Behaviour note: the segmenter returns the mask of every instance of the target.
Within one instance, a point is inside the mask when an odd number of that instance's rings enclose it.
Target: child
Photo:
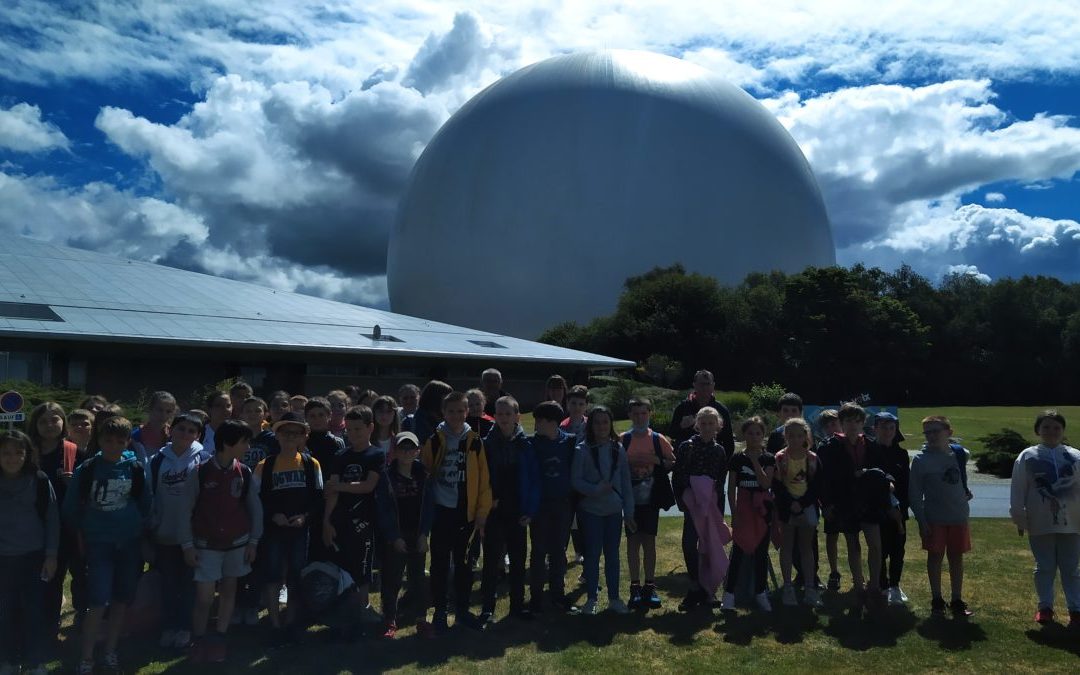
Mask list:
[[[304,414],[306,411],[306,406],[309,400],[306,396],[299,394],[291,396],[288,400],[289,406],[289,411],[298,414]]]
[[[307,451],[318,463],[321,468],[324,485],[328,482],[338,456],[345,450],[345,441],[329,432],[329,425],[332,411],[328,400],[321,397],[311,397],[304,406],[304,415],[310,429],[307,441]],[[323,506],[320,502],[312,516],[310,527],[309,561],[329,560],[330,556],[325,544],[322,529],[324,518]]]
[[[290,393],[283,391],[277,391],[271,395],[269,403],[269,414],[271,427],[275,423],[281,419],[284,414],[291,411]]]
[[[262,398],[250,397],[244,401],[241,407],[241,418],[252,431],[254,435],[249,444],[247,451],[240,457],[240,461],[253,472],[259,463],[267,457],[279,453],[277,438],[267,424],[268,406]],[[253,570],[239,580],[236,597],[236,610],[233,614],[233,623],[253,626],[258,623],[259,593],[258,572]],[[260,532],[263,527],[260,520]]]
[[[389,462],[393,462],[395,449],[395,439],[400,430],[400,424],[395,400],[389,396],[380,396],[374,403],[372,410],[374,417],[374,431],[371,437],[371,441],[374,445],[378,446]]]
[[[826,511],[826,534],[843,534],[847,543],[849,567],[855,590],[860,600],[875,603],[881,599],[880,579],[881,555],[880,523],[886,512],[870,508],[866,501],[857,499],[856,482],[870,466],[867,461],[867,440],[862,431],[866,416],[864,409],[855,403],[844,403],[838,414],[842,432],[836,434],[821,447],[819,454],[823,468],[821,502]],[[860,531],[866,539],[869,574],[865,591]]]
[[[555,374],[548,377],[545,384],[545,400],[554,401],[565,407],[568,388],[566,380],[562,375]]]
[[[304,451],[308,435],[308,425],[301,415],[290,412],[285,414],[272,426],[280,447],[279,453],[268,456],[256,466],[252,487],[259,495],[263,507],[264,532],[259,553],[259,570],[264,588],[264,600],[273,629],[271,639],[273,646],[280,646],[295,636],[290,635],[296,624],[297,607],[292,600],[288,603],[284,620],[281,615],[279,600],[281,580],[285,579],[290,598],[300,598],[300,573],[307,563],[310,520],[321,506],[323,498],[322,470],[317,461]]]
[[[425,385],[420,395],[416,411],[404,419],[401,429],[415,434],[423,446],[434,432],[439,423],[443,420],[442,411],[443,398],[453,391],[447,383],[437,380],[432,380]]]
[[[27,426],[31,447],[31,453],[26,460],[47,476],[58,503],[62,503],[76,466],[86,457],[79,453],[76,444],[64,439],[66,432],[66,420],[64,410],[56,402],[45,402],[35,407],[30,414]],[[58,554],[57,573],[51,577],[46,586],[44,615],[52,635],[56,635],[59,631],[63,599],[63,581],[70,569],[72,580],[72,602],[78,622],[86,608],[85,589],[85,566],[79,552],[75,533],[66,528],[62,528]]]
[[[686,612],[701,606],[710,604],[713,599],[701,583],[699,564],[699,534],[693,515],[684,500],[684,494],[691,489],[691,477],[698,476],[713,481],[714,500],[721,518],[724,510],[724,494],[727,471],[726,452],[716,439],[723,423],[718,411],[706,405],[696,413],[696,434],[680,445],[675,455],[676,459],[672,474],[672,485],[675,499],[684,516],[682,538],[682,550],[691,586],[684,600],[678,607],[679,611]]]
[[[369,604],[369,595],[375,551],[375,533],[377,516],[375,490],[385,465],[384,456],[378,448],[369,442],[374,427],[372,410],[362,404],[349,409],[344,418],[348,435],[352,444],[348,450],[328,460],[331,464],[325,490],[325,514],[322,526],[323,543],[333,562],[350,574],[357,587],[361,606],[365,608],[365,618],[369,621],[374,613]]]
[[[826,551],[830,572],[827,585],[828,590],[836,591],[840,589],[841,576],[838,565],[838,549],[839,531],[833,523],[829,513],[823,509],[822,518],[825,524],[826,544]],[[820,459],[824,447],[835,435],[841,432],[837,409],[824,409],[819,415],[817,424],[821,432],[822,441],[817,445],[816,452]]]
[[[50,660],[49,648],[55,627],[42,602],[46,586],[56,575],[60,529],[57,501],[48,477],[36,468],[32,460],[32,442],[28,436],[18,431],[0,432],[0,499],[4,506],[0,511],[0,668],[5,672],[16,673],[21,659],[24,673],[47,673],[45,663]]]
[[[360,392],[356,405],[363,405],[370,408],[379,395],[377,391],[370,389]]]
[[[885,472],[892,486],[892,494],[896,501],[895,518],[885,518],[881,524],[882,550],[881,577],[883,587],[887,589],[886,594],[888,604],[896,606],[906,604],[908,598],[899,585],[903,571],[906,543],[906,521],[908,517],[908,499],[910,468],[908,451],[899,445],[903,438],[898,429],[898,418],[889,412],[879,412],[874,421],[875,440],[868,448],[868,464]]]
[[[465,392],[468,400],[468,414],[466,421],[483,439],[489,434],[495,423],[493,416],[485,413],[486,401],[484,393],[479,389],[474,388]]]
[[[584,438],[586,420],[588,388],[582,385],[576,385],[569,390],[566,399],[566,411],[567,417],[561,421],[560,428],[567,433],[576,436],[579,440]]]
[[[75,409],[67,416],[67,439],[76,445],[77,453],[84,456],[87,451],[92,433],[94,420],[94,414],[88,410],[82,409]]]
[[[766,590],[769,537],[772,514],[771,495],[769,491],[775,472],[775,458],[764,450],[766,428],[761,417],[754,416],[744,421],[741,426],[745,447],[744,451],[733,455],[729,464],[728,495],[734,543],[722,603],[722,610],[732,611],[736,610],[734,591],[741,567],[750,557],[753,571],[755,600],[758,607],[767,612],[772,609]]]
[[[629,401],[629,412],[633,428],[621,436],[621,444],[627,455],[635,504],[634,516],[635,530],[626,532],[628,565],[630,574],[630,592],[628,605],[630,609],[656,609],[661,607],[661,601],[655,587],[656,543],[660,511],[669,508],[675,504],[668,475],[675,462],[674,452],[667,438],[648,427],[653,406],[646,397]],[[640,584],[642,566],[644,570],[644,586]]]
[[[236,381],[229,389],[232,410],[231,415],[231,419],[241,419],[243,403],[248,399],[254,396],[254,391],[250,384],[242,381]],[[253,428],[252,432],[258,432],[259,428]],[[212,453],[214,448],[208,448]]]
[[[582,610],[585,615],[598,614],[599,560],[602,551],[605,559],[605,572],[610,610],[617,614],[627,614],[629,610],[619,597],[619,579],[620,573],[619,542],[624,524],[629,533],[635,531],[634,513],[635,505],[627,457],[614,430],[612,413],[604,406],[597,406],[590,412],[585,437],[576,448],[571,467],[571,482],[575,490],[582,495],[578,507],[578,517],[582,528],[585,551],[584,572],[586,583],[587,600]]]
[[[962,598],[963,578],[963,554],[970,550],[969,505],[970,494],[966,489],[966,473],[967,449],[950,445],[951,425],[946,416],[928,416],[921,421],[926,442],[911,464],[909,496],[912,513],[918,524],[924,548],[927,552],[927,570],[932,596],[931,613],[935,616],[943,616],[947,608],[941,590],[942,560],[947,555],[949,564],[952,599],[948,607],[954,615],[961,618],[971,616],[972,612]]]
[[[171,393],[164,391],[156,391],[150,396],[147,421],[132,432],[131,448],[139,459],[144,465],[148,463],[168,441],[169,433],[169,423],[176,414],[177,406],[176,399]]]
[[[252,470],[239,460],[248,452],[253,433],[250,426],[239,420],[226,420],[219,428],[215,437],[216,448],[212,458],[189,473],[185,487],[184,517],[179,519],[179,539],[186,564],[194,568],[196,595],[192,617],[193,643],[189,658],[194,662],[222,663],[226,658],[226,634],[233,612],[239,579],[250,573],[263,527],[263,515],[258,493],[251,488]],[[219,596],[215,633],[208,639],[206,632],[216,590]]]
[[[227,419],[232,417],[232,402],[228,393],[223,391],[215,391],[207,396],[205,402],[206,410],[209,418],[205,425],[204,432],[201,442],[205,448],[215,448],[214,435],[218,426]]]
[[[108,606],[109,623],[105,645],[104,666],[114,672],[119,670],[117,647],[124,624],[127,606],[133,600],[141,565],[141,537],[143,520],[149,516],[150,496],[145,486],[144,468],[127,447],[132,429],[131,423],[123,416],[114,416],[100,423],[95,431],[95,441],[101,450],[77,468],[63,504],[63,516],[81,535],[84,542],[88,584],[88,608],[82,627],[81,658],[77,673],[88,675],[94,672],[94,650],[105,611]]]
[[[423,497],[428,474],[419,460],[419,442],[412,432],[400,432],[395,438],[396,454],[377,485],[377,500],[380,528],[386,540],[381,595],[384,624],[383,638],[392,639],[397,633],[399,617],[399,598],[404,572],[408,572],[409,589],[406,595],[414,609],[425,607],[425,563],[427,547],[427,537],[430,532],[432,509],[423,509]]]
[[[197,441],[203,429],[200,418],[183,412],[173,419],[170,431],[171,441],[153,456],[146,468],[146,482],[151,495],[151,529],[155,547],[154,566],[162,576],[161,588],[162,630],[159,646],[168,649],[186,649],[191,642],[190,626],[192,615],[193,584],[192,569],[187,563],[181,545],[181,534],[190,513],[186,510],[186,486],[188,479],[210,456]]]
[[[794,418],[801,418],[803,414],[803,399],[797,394],[788,391],[778,400],[778,413],[780,425],[770,433],[766,446],[766,451],[774,455],[786,445],[784,434],[784,426],[787,421]]]
[[[1036,566],[1034,577],[1038,603],[1035,619],[1040,625],[1054,622],[1054,574],[1059,571],[1069,613],[1069,628],[1080,628],[1080,489],[1076,483],[1080,465],[1080,451],[1063,443],[1066,422],[1064,416],[1054,410],[1047,410],[1036,417],[1034,429],[1041,443],[1026,449],[1017,457],[1012,474],[1010,514],[1021,536],[1027,531]]]
[[[791,569],[796,552],[800,556],[803,571],[815,570],[812,547],[818,519],[818,498],[822,473],[816,454],[810,450],[813,438],[809,425],[802,418],[794,417],[787,420],[782,427],[785,445],[775,456],[776,472],[773,488],[777,509],[777,514],[782,525],[782,539],[780,559],[783,580],[782,603],[786,606],[797,606],[795,589],[791,582]],[[822,603],[816,588],[812,586],[805,590],[804,602],[813,607],[821,607]]]
[[[481,591],[483,605],[480,620],[481,629],[490,624],[494,617],[497,585],[504,568],[504,556],[509,556],[509,584],[510,616],[526,620],[534,618],[525,604],[525,571],[527,548],[527,526],[539,500],[539,490],[536,461],[531,444],[520,424],[520,411],[518,401],[509,395],[496,400],[495,427],[483,438],[492,493],[492,506],[483,535],[484,564]]]
[[[573,510],[570,470],[577,438],[560,429],[560,423],[564,418],[563,408],[553,400],[539,404],[533,411],[536,429],[532,442],[539,487],[539,502],[531,515],[527,510],[525,515],[530,516],[531,553],[530,564],[531,585],[530,596],[530,609],[535,615],[543,610],[544,584],[548,584],[548,600],[557,611],[568,611],[572,609],[565,595],[566,550],[569,539]]]
[[[447,630],[448,603],[447,582],[451,563],[455,571],[455,597],[457,604],[456,622],[478,628],[479,624],[469,612],[469,600],[472,584],[472,570],[467,561],[467,551],[472,531],[483,532],[492,503],[488,466],[484,445],[480,437],[466,422],[468,404],[464,392],[450,392],[442,401],[443,420],[422,447],[421,460],[432,479],[427,482],[425,499],[431,502],[434,510],[430,551],[431,600],[434,606],[432,629],[437,636]]]
[[[330,405],[331,414],[328,426],[329,431],[340,438],[345,432],[345,414],[349,407],[349,398],[345,392],[341,390],[332,390],[327,395],[327,399]]]

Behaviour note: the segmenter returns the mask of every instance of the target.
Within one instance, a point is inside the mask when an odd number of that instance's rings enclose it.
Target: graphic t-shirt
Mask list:
[[[363,531],[370,531],[370,526],[376,521],[376,510],[375,491],[365,494],[358,494],[343,492],[338,493],[336,506],[332,517],[336,523],[350,525],[345,529],[359,534]],[[338,477],[339,482],[343,484],[361,482],[367,480],[371,472],[380,473],[385,463],[383,453],[376,445],[362,451],[352,449],[336,457],[334,465],[330,473]]]
[[[466,476],[465,455],[459,445],[452,449],[448,446],[445,452],[442,464],[436,468],[436,482],[434,488],[434,495],[437,505],[449,508],[457,508],[461,491],[463,490]]]
[[[399,532],[403,538],[415,537],[420,528],[421,488],[421,483],[417,476],[419,463],[416,461],[409,476],[404,476],[395,467],[390,470],[390,478],[393,494],[396,501]]]
[[[807,483],[807,455],[799,459],[789,455],[786,461],[786,472],[782,478],[783,485],[791,495],[793,497],[797,499],[805,495],[808,488]]]
[[[760,485],[750,460],[745,453],[736,453],[731,459],[729,471],[737,476],[737,485],[740,490],[763,491],[769,489]],[[763,470],[775,464],[775,459],[773,455],[763,452],[759,457],[758,461]]]
[[[281,513],[288,517],[311,514],[320,501],[323,488],[321,469],[317,460],[313,458],[315,491],[309,490],[301,453],[284,454],[280,453],[275,456],[268,496],[264,503],[264,514],[269,523],[274,514]],[[257,465],[252,489],[260,489],[267,460],[263,460]]]
[[[257,465],[269,455],[276,454],[279,450],[277,439],[273,432],[268,430],[263,430],[254,437],[251,442],[248,450],[241,458],[241,462],[254,471]]]

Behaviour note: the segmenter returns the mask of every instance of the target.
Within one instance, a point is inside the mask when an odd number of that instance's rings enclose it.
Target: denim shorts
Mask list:
[[[287,531],[283,528],[268,527],[260,542],[256,565],[262,585],[280,584],[283,579],[289,586],[297,586],[301,571],[308,561],[308,531],[306,527],[298,531]]]
[[[140,538],[136,537],[124,543],[86,542],[87,591],[89,607],[102,607],[111,603],[130,604],[134,599],[140,571],[143,563]]]

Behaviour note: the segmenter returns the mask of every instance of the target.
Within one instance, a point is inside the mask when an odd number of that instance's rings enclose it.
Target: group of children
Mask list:
[[[101,666],[118,670],[117,646],[146,565],[160,577],[161,648],[184,649],[194,662],[223,662],[229,625],[257,623],[264,607],[275,646],[295,639],[325,609],[319,579],[331,578],[329,595],[346,597],[351,619],[344,629],[378,625],[377,633],[393,639],[404,616],[415,619],[418,635],[436,636],[448,631],[450,621],[481,631],[493,624],[500,582],[507,582],[510,616],[524,622],[545,611],[598,614],[602,556],[608,609],[619,614],[662,606],[656,587],[656,539],[660,513],[676,504],[683,513],[682,548],[691,587],[678,609],[714,606],[734,611],[741,586],[751,588],[755,606],[769,612],[769,546],[779,547],[782,605],[804,604],[821,607],[821,590],[840,590],[837,542],[844,535],[854,590],[867,609],[908,601],[900,588],[909,508],[926,550],[932,614],[971,615],[963,596],[963,554],[970,550],[966,450],[952,442],[949,420],[935,415],[921,421],[926,442],[910,465],[895,416],[879,412],[867,436],[865,411],[854,403],[822,412],[823,441],[816,442],[797,395],[787,394],[779,402],[781,425],[770,432],[759,416],[740,423],[745,448],[736,451],[729,412],[712,397],[712,373],[695,375],[695,389],[672,418],[672,441],[650,427],[651,403],[642,397],[629,402],[631,430],[618,435],[611,410],[587,404],[587,389],[552,376],[545,401],[534,407],[535,434],[521,429],[519,404],[488,371],[481,388],[462,393],[439,381],[401,388],[396,399],[361,390],[308,398],[275,391],[268,404],[243,383],[206,397],[203,409],[178,413],[176,399],[165,391],[152,394],[145,423],[134,428],[119,408],[96,396],[69,414],[53,402],[35,407],[23,432],[11,431],[0,437],[0,600],[1,672],[40,671],[56,642],[66,576],[82,642],[78,673],[94,672],[98,635],[106,621]],[[1065,419],[1048,411],[1034,425],[1042,443],[1019,456],[1013,482],[1013,519],[1029,536],[1037,564],[1038,622],[1053,621],[1053,579],[1060,568],[1073,625],[1080,625],[1080,496],[1075,469],[1080,453],[1062,443]],[[575,531],[586,601],[577,608],[566,597],[567,551]],[[476,542],[483,550],[480,613],[470,612]],[[823,520],[829,575],[824,585],[817,576],[818,529]],[[627,603],[619,596],[623,533],[631,584]],[[940,585],[944,558],[949,562],[951,597],[947,604]],[[368,601],[378,581],[381,615]]]

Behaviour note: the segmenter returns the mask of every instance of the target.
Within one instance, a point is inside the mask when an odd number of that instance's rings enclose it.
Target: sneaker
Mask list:
[[[897,606],[905,604],[901,596],[900,589],[897,587],[890,587],[887,591],[887,603],[891,606]]]
[[[224,635],[215,635],[210,637],[206,644],[205,651],[205,660],[210,663],[218,664],[225,663],[227,656],[227,643]]]
[[[273,627],[269,633],[267,639],[267,644],[270,649],[274,649],[283,647],[289,644],[291,640],[288,630],[284,627]]]
[[[1070,610],[1069,614],[1070,620],[1068,626],[1069,629],[1074,630],[1080,630],[1080,611],[1076,611]]]
[[[1036,623],[1046,625],[1054,622],[1054,613],[1052,608],[1040,607],[1035,614],[1034,619]]]
[[[494,616],[494,612],[486,610],[481,612],[476,622],[475,628],[483,632],[495,624]]]
[[[95,664],[93,660],[81,660],[78,665],[76,671],[76,675],[93,675],[95,668]]]
[[[118,656],[116,652],[109,652],[104,655],[102,672],[119,675],[121,672]]]
[[[614,613],[623,615],[630,613],[630,610],[626,604],[619,598],[611,598],[609,600],[608,609]]]
[[[176,642],[176,635],[177,631],[169,629],[163,631],[159,640],[159,647],[165,649],[169,649],[173,648]]]
[[[931,604],[931,615],[935,617],[944,617],[947,609],[947,605],[943,598],[939,597],[933,597]]]
[[[204,636],[196,636],[187,652],[187,659],[190,663],[199,664],[206,661],[207,638]]]
[[[432,636],[436,637],[444,635],[448,632],[449,628],[448,623],[448,619],[446,611],[436,611],[430,624],[431,628]]]
[[[476,631],[483,631],[488,627],[488,623],[483,620],[479,617],[466,610],[460,610],[455,613],[455,627],[459,626],[469,628]]]
[[[839,572],[831,572],[828,578],[827,586],[827,590],[834,591],[840,591],[841,576]]]
[[[629,596],[627,607],[631,610],[636,610],[641,608],[643,600],[641,584],[632,583],[630,587]]]
[[[581,613],[590,616],[594,616],[598,614],[599,610],[598,601],[595,599],[588,599],[584,606],[582,608]]]
[[[820,592],[816,589],[807,589],[804,594],[804,598],[803,600],[805,605],[815,608],[820,608],[824,606],[820,596]]]
[[[798,605],[798,603],[795,590],[792,584],[784,584],[782,591],[782,604],[787,607],[794,607]]]
[[[360,610],[359,619],[362,623],[373,624],[380,624],[383,620],[383,616],[369,604]]]
[[[532,621],[535,617],[531,609],[524,607],[515,608],[511,608],[510,612],[510,616],[516,619],[526,621]]]
[[[772,607],[767,592],[763,592],[755,595],[755,601],[759,609],[766,612],[772,612]]]
[[[256,626],[259,622],[259,611],[255,608],[249,608],[244,610],[243,615],[243,623],[248,626]]]
[[[279,589],[278,600],[279,604],[284,605],[288,604],[288,587],[284,585]]]
[[[954,617],[960,618],[964,618],[972,616],[973,612],[963,600],[955,597],[950,603],[949,607]]]
[[[175,631],[175,638],[173,646],[177,649],[187,649],[191,643],[191,635],[190,631],[184,630]]]
[[[702,605],[706,600],[706,596],[704,590],[700,589],[691,589],[687,594],[683,601],[678,606],[678,611],[683,612],[688,612]]]
[[[654,584],[647,583],[642,590],[642,603],[649,609],[659,609],[662,605],[661,600],[657,592]]]
[[[904,604],[906,604],[909,602],[909,598],[899,586],[895,587],[898,592],[900,601]]]
[[[396,636],[397,627],[395,621],[387,621],[384,626],[384,630],[381,636],[385,639],[394,639]],[[419,626],[418,631],[419,633]]]
[[[39,664],[39,665],[26,667],[21,671],[25,675],[47,675],[48,669],[43,665]]]
[[[724,611],[736,611],[735,597],[733,593],[725,592],[722,597],[721,608]]]

